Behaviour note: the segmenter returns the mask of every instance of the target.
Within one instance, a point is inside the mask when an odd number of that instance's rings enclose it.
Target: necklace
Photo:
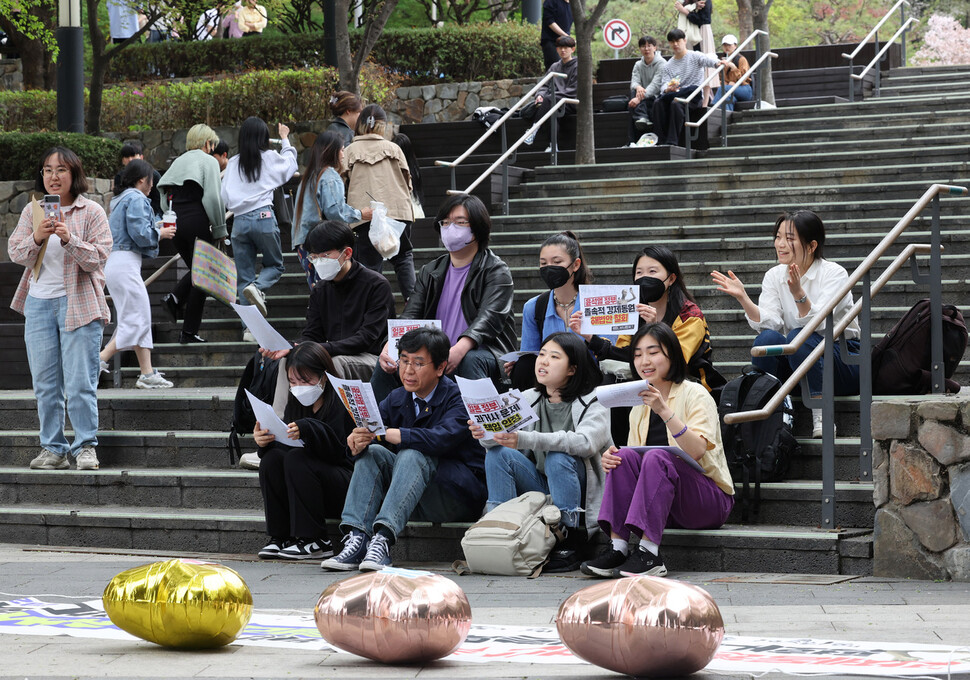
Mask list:
[[[556,306],[564,310],[572,309],[574,305],[578,296],[578,292],[571,301],[567,303],[563,303],[559,302],[558,298],[554,295],[553,296]]]

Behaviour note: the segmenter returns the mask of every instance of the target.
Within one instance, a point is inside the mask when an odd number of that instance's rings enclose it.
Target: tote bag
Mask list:
[[[678,12],[677,24],[677,28],[683,31],[686,37],[686,45],[688,49],[701,42],[702,38],[700,27],[688,20],[686,15]],[[684,6],[689,12],[694,11],[696,4],[690,4]]]
[[[202,290],[216,299],[228,304],[235,302],[237,295],[237,277],[235,264],[231,258],[206,241],[197,238],[195,242],[191,272],[191,279],[193,286]]]

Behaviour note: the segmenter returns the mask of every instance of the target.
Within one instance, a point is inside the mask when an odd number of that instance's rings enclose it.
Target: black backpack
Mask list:
[[[928,299],[923,299],[915,304],[872,349],[872,382],[873,394],[926,394],[931,392],[931,307]],[[953,305],[945,304],[942,311],[943,329],[943,352],[946,393],[960,392],[960,385],[951,378],[962,358],[968,342],[968,333],[962,313]]]
[[[603,112],[620,112],[630,110],[628,105],[631,98],[627,95],[621,94],[604,98],[601,106]]]
[[[275,360],[264,357],[257,352],[248,362],[243,372],[234,398],[233,417],[230,429],[228,445],[230,462],[231,467],[242,454],[239,435],[252,433],[256,423],[255,415],[245,391],[248,390],[257,398],[276,407],[273,399],[282,400],[282,405],[285,405],[288,393],[278,398],[278,383],[280,364],[286,360]]]
[[[777,378],[750,365],[741,376],[728,382],[722,389],[718,409],[721,425],[722,440],[728,465],[734,482],[743,483],[741,496],[742,522],[747,522],[749,507],[749,485],[754,483],[753,513],[757,519],[760,502],[760,482],[782,481],[788,471],[792,458],[798,453],[799,447],[792,431],[793,410],[790,397],[786,397],[782,405],[766,419],[728,425],[724,423],[724,416],[732,413],[761,409],[782,385]]]

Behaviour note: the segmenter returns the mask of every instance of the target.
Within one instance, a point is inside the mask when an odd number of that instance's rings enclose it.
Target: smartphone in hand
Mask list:
[[[58,195],[45,195],[41,206],[44,214],[45,219],[52,218],[56,221],[61,221],[60,198]]]

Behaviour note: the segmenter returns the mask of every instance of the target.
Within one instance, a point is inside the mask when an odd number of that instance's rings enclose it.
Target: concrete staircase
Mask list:
[[[538,244],[551,233],[567,228],[579,232],[598,283],[628,281],[633,253],[647,243],[665,243],[678,252],[686,281],[710,323],[715,365],[730,378],[748,363],[752,334],[734,301],[716,292],[708,279],[711,269],[732,269],[755,291],[765,270],[775,263],[770,233],[775,217],[786,208],[811,207],[821,214],[828,228],[827,256],[852,270],[933,181],[970,186],[970,132],[965,126],[970,69],[897,69],[882,78],[882,97],[859,103],[735,113],[730,129],[730,146],[693,159],[644,160],[636,154],[592,166],[538,166],[513,194],[510,215],[494,217],[493,249],[510,264],[516,283],[516,308],[543,289],[537,270]],[[156,313],[154,362],[178,387],[156,392],[106,388],[99,392],[102,430],[99,451],[103,469],[95,472],[34,472],[26,468],[37,447],[36,411],[30,390],[3,392],[0,434],[8,466],[0,470],[0,541],[147,549],[254,553],[264,538],[257,474],[229,468],[225,444],[236,381],[255,346],[241,342],[241,326],[230,310],[209,301],[201,334],[210,341],[203,345],[177,345],[177,327]],[[859,481],[858,398],[837,399],[837,531],[820,530],[821,442],[809,438],[807,412],[799,406],[795,429],[803,448],[788,481],[764,486],[758,524],[731,524],[717,531],[668,530],[664,543],[668,562],[677,569],[825,573],[871,573],[872,484]],[[944,298],[959,305],[965,297],[970,260],[967,199],[943,199]],[[395,549],[396,560],[451,560],[461,556],[457,541],[463,527],[412,524]],[[307,289],[294,257],[286,255],[287,273],[269,295],[270,320],[285,336],[295,338],[302,327]],[[899,276],[873,302],[873,322],[879,338],[926,290]],[[428,222],[417,227],[417,266],[441,252]],[[15,317],[3,316],[0,337],[5,357],[23,351]],[[912,226],[900,243],[929,241],[929,211]],[[133,357],[125,356],[124,387],[132,388],[135,372]],[[153,301],[170,289],[172,274],[150,288]],[[965,364],[955,378],[970,385],[970,371]],[[442,157],[432,146],[422,153],[427,160]],[[943,94],[939,88],[953,81],[962,84]]]

